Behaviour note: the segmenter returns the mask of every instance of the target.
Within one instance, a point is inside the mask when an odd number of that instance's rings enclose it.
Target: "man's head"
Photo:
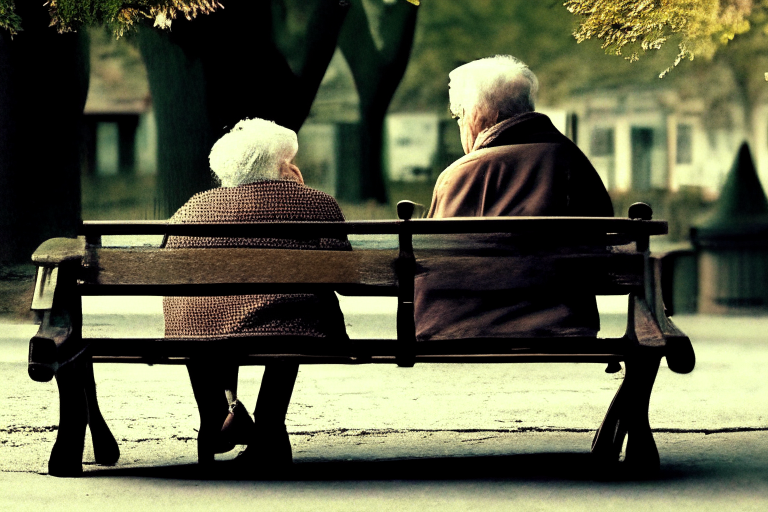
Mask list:
[[[298,150],[298,145],[296,133],[273,122],[255,118],[242,120],[236,124],[234,128],[215,143],[209,156],[210,167],[221,182],[222,187],[232,187],[263,180],[290,179],[302,182],[301,175],[297,167],[291,163]]]
[[[515,115],[533,111],[535,98],[538,88],[538,80],[531,70],[523,63],[514,57],[505,54],[469,62],[453,70],[449,75],[450,81],[449,86],[450,108],[453,115],[458,117],[463,148],[466,154],[471,151],[477,136],[481,131]]]

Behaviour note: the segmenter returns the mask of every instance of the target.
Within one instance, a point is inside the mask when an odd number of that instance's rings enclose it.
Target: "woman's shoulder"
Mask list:
[[[202,222],[225,219],[235,221],[240,218],[254,220],[263,216],[275,220],[283,218],[285,220],[306,218],[306,220],[345,220],[342,211],[336,200],[329,194],[290,180],[265,180],[234,187],[220,187],[195,194],[171,217],[171,222]]]

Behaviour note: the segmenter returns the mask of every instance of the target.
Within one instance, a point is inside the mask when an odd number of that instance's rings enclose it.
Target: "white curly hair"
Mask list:
[[[292,161],[298,150],[298,144],[296,132],[270,121],[258,118],[241,120],[212,146],[209,158],[210,168],[220,181],[222,187],[233,187],[258,181],[280,179],[280,167],[283,162]]]
[[[498,55],[476,60],[460,66],[449,73],[450,82],[449,86],[450,108],[452,114],[458,118],[475,110],[482,118],[493,118],[498,113],[498,122],[521,113],[533,111],[538,90],[538,80],[533,72],[517,58],[507,55]]]

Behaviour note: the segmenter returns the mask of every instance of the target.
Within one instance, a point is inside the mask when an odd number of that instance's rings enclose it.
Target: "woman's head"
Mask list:
[[[296,133],[271,121],[256,118],[239,121],[233,129],[222,137],[213,145],[209,158],[210,168],[224,187],[232,187],[263,180],[280,179],[284,177],[285,164],[292,161],[298,150],[298,143]]]

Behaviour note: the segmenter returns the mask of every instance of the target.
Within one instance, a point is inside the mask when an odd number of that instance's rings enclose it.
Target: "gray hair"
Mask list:
[[[242,120],[235,125],[233,129],[222,137],[213,145],[209,158],[210,167],[221,183],[221,187],[232,187],[258,181],[279,179],[281,162],[293,160],[298,150],[298,143],[296,133],[271,121],[256,118]]]
[[[476,109],[482,117],[492,118],[497,113],[499,122],[521,113],[534,111],[535,96],[538,91],[538,80],[532,71],[517,58],[507,55],[498,55],[473,61],[454,69],[449,75],[450,81],[449,90],[451,114],[460,117]]]

